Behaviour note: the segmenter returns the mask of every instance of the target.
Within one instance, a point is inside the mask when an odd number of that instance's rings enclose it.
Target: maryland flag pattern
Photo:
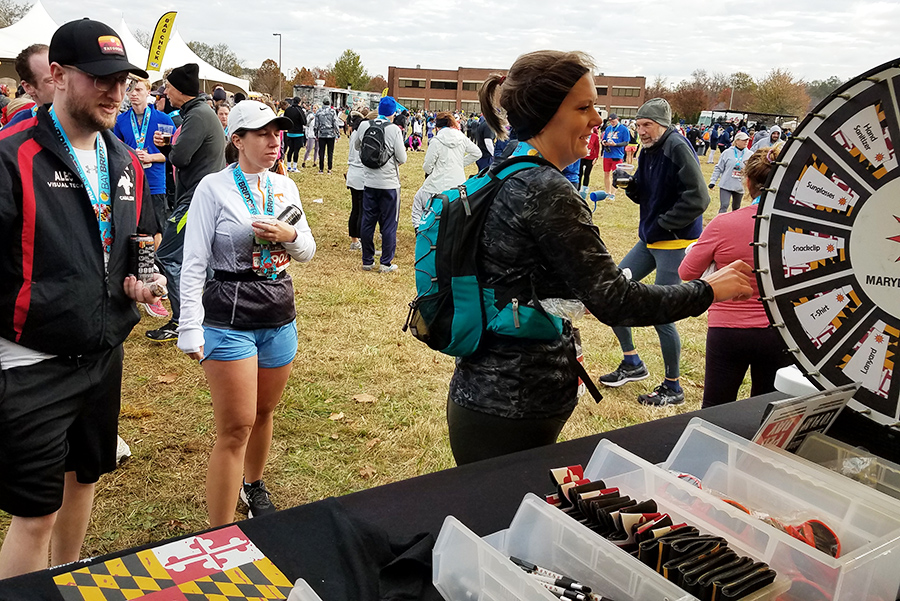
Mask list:
[[[898,167],[885,111],[880,101],[871,106],[866,107],[845,123],[836,131],[832,135],[835,141],[851,155],[865,170],[869,174],[877,179],[881,179],[892,169]]]
[[[236,601],[245,600],[262,601],[286,599],[292,588],[291,582],[252,543],[237,526],[230,526],[223,529],[171,543],[99,564],[81,568],[56,576],[54,580],[63,599],[67,601]]]
[[[851,216],[860,196],[823,161],[815,154],[811,154],[801,171],[797,182],[794,186],[790,198],[790,203],[828,213],[836,213]]]

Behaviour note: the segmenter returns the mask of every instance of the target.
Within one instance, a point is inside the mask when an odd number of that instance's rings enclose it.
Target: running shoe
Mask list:
[[[395,272],[399,270],[399,266],[395,264],[389,265],[381,265],[379,271],[381,274],[387,273],[391,273]]]
[[[152,317],[163,318],[169,318],[169,313],[160,300],[155,303],[140,303],[146,313]]]
[[[276,507],[272,504],[269,493],[262,480],[251,483],[244,483],[240,492],[240,498],[248,507],[248,517],[252,518],[276,512]]]
[[[673,390],[664,383],[655,388],[653,392],[639,396],[638,401],[640,404],[654,406],[681,405],[685,400],[685,396],[683,391],[677,391]]]
[[[178,323],[173,320],[171,320],[160,328],[153,330],[149,330],[144,334],[153,341],[162,342],[176,341],[178,337],[177,331]]]
[[[599,381],[603,384],[610,387],[617,387],[630,382],[642,380],[649,377],[649,373],[643,362],[635,366],[628,364],[623,360],[617,368],[612,372],[599,377]]]

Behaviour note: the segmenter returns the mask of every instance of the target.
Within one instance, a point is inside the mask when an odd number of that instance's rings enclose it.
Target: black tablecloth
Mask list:
[[[376,567],[364,564],[386,561],[395,542],[413,538],[421,532],[437,536],[446,515],[454,515],[481,537],[508,526],[526,492],[542,494],[550,489],[548,469],[577,464],[586,465],[600,440],[607,439],[654,463],[665,460],[691,418],[699,417],[749,439],[755,433],[768,402],[786,397],[779,392],[718,407],[653,421],[605,433],[492,459],[278,512],[272,515],[240,522],[239,526],[291,581],[303,576],[325,600],[349,598],[362,593],[346,580],[364,581],[377,573]],[[34,573],[0,582],[0,600],[60,599],[52,575],[70,567]],[[133,553],[139,549],[129,549],[90,561],[94,563]],[[390,543],[372,533],[382,528],[390,537]],[[369,589],[378,590],[375,582]]]

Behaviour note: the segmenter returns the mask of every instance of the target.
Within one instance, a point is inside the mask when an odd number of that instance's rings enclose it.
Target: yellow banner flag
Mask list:
[[[382,97],[386,97],[388,94],[389,88],[384,88],[382,92]]]
[[[173,11],[164,14],[158,21],[151,40],[146,69],[148,71],[160,71],[164,54],[174,23],[177,12]]]

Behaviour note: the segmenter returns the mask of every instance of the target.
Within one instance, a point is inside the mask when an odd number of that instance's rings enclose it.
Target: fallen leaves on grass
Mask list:
[[[335,433],[334,433],[330,435],[330,438],[333,440],[337,440],[339,439],[339,435]]]
[[[157,383],[166,384],[172,384],[178,379],[178,375],[173,373],[166,374],[157,376]]]
[[[374,477],[377,473],[375,469],[371,465],[367,465],[360,469],[359,472],[360,477],[364,479],[369,479]]]
[[[381,440],[381,439],[376,437],[366,443],[366,447],[370,450],[379,444],[380,444]]]
[[[343,412],[339,412],[341,413],[331,413],[328,419],[332,421],[338,421],[344,419],[345,416]]]
[[[377,403],[377,398],[369,394],[363,393],[354,396],[352,399],[358,403]]]
[[[154,413],[151,409],[134,407],[129,405],[122,406],[120,413],[120,417],[126,419],[140,419],[152,416]]]

